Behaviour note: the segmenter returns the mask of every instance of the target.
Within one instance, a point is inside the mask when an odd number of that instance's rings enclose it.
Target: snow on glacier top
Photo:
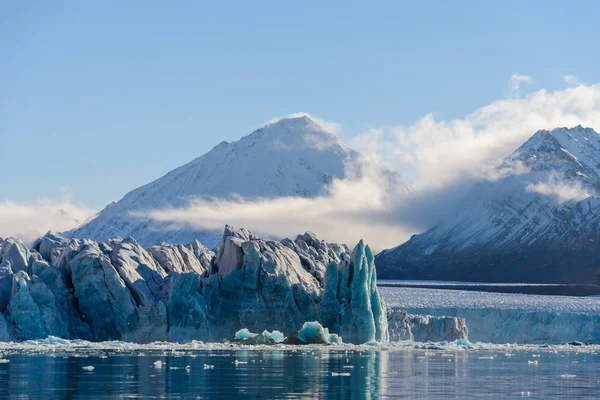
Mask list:
[[[600,297],[576,297],[488,292],[440,289],[378,287],[388,307],[413,310],[418,309],[493,309],[554,312],[558,313],[563,312],[600,315]]]

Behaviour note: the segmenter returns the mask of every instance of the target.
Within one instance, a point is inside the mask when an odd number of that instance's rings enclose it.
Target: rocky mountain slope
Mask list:
[[[495,169],[495,178],[477,183],[467,195],[460,210],[423,234],[413,236],[409,241],[395,248],[383,251],[376,258],[379,276],[384,279],[423,279],[467,281],[512,282],[600,283],[600,201],[596,196],[600,188],[600,136],[593,130],[578,126],[570,129],[561,128],[550,131],[539,131]]]

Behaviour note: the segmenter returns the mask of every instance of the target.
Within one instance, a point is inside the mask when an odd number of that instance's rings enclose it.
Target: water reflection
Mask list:
[[[512,354],[458,351],[452,352],[361,350],[281,350],[263,351],[233,349],[229,351],[199,351],[93,352],[30,354],[25,352],[3,355],[10,363],[0,363],[0,397],[58,398],[87,397],[158,397],[185,398],[198,396],[202,398],[312,398],[345,399],[409,398],[470,397],[508,397],[524,395],[551,397],[597,395],[600,360],[598,354],[558,353],[549,352],[537,355],[526,352]],[[83,370],[83,366],[94,366],[91,372]],[[540,362],[536,365],[527,362],[534,358]],[[163,365],[154,365],[159,360]]]

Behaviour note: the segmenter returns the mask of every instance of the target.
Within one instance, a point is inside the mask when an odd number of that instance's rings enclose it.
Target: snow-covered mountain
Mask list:
[[[600,200],[596,197],[600,189],[600,135],[593,130],[578,126],[570,129],[560,128],[550,131],[538,131],[494,170],[497,178],[477,183],[466,197],[460,210],[423,234],[413,236],[409,241],[395,248],[383,251],[376,258],[380,278],[415,279],[430,279],[472,281],[577,282],[600,283]]]
[[[163,177],[127,193],[120,201],[110,204],[91,221],[65,234],[67,237],[106,240],[114,236],[127,237],[132,236],[145,247],[164,241],[175,244],[188,242],[197,239],[210,248],[217,246],[221,231],[196,231],[188,229],[174,229],[166,224],[159,224],[132,216],[132,212],[139,212],[167,207],[182,207],[192,197],[227,198],[236,195],[246,198],[292,196],[313,197],[324,193],[334,178],[343,179],[350,175],[348,166],[357,164],[362,156],[344,144],[335,136],[327,132],[310,118],[302,117],[283,119],[257,130],[233,143],[222,142],[202,156],[170,172]]]

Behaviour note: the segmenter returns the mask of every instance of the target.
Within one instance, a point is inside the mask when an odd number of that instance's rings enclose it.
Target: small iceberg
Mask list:
[[[275,330],[271,332],[265,330],[260,334],[251,332],[248,328],[243,328],[235,333],[235,341],[236,341],[242,344],[257,345],[272,345],[285,342],[285,337],[282,332]]]
[[[258,335],[257,333],[253,333],[248,330],[247,328],[244,328],[236,332],[235,337],[236,340],[242,340],[253,339],[257,337]]]
[[[330,334],[328,328],[324,328],[320,323],[314,321],[312,322],[305,322],[300,330],[299,330],[297,338],[302,342],[308,344],[342,344],[342,339],[339,335],[335,334]]]

